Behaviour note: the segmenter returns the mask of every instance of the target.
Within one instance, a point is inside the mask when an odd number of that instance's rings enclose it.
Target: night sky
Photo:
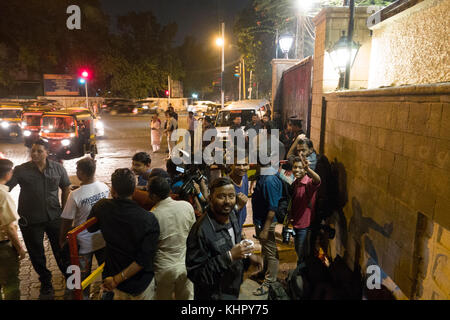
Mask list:
[[[210,43],[219,33],[220,27],[220,23],[224,18],[227,37],[232,36],[232,29],[237,15],[243,8],[249,4],[251,0],[101,0],[105,12],[113,18],[127,13],[133,11],[139,12],[152,11],[157,18],[159,23],[163,25],[173,22],[178,23],[178,32],[175,41],[175,45],[180,45],[188,34],[194,36],[200,41]]]

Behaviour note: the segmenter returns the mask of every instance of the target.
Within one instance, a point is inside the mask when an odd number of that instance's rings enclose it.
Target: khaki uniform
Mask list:
[[[0,185],[0,300],[2,300],[2,293],[5,300],[20,300],[20,295],[18,274],[19,272],[19,264],[18,255],[15,249],[12,245],[7,233],[6,228],[9,224],[18,220],[18,217],[15,204],[9,193],[9,188],[4,185]]]

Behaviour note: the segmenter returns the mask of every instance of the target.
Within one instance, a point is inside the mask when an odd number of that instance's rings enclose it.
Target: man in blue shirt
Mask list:
[[[240,229],[242,232],[242,227],[246,219],[247,214],[246,205],[248,198],[248,189],[249,189],[247,172],[249,169],[248,161],[248,157],[245,158],[245,163],[239,164],[236,157],[234,162],[231,167],[231,171],[229,175],[230,178],[233,183],[236,193],[236,211]]]
[[[278,207],[279,202],[282,196],[282,183],[279,177],[276,169],[269,164],[265,166],[259,166],[258,170],[264,173],[259,175],[252,197],[253,220],[255,227],[256,235],[260,241],[262,249],[262,254],[264,261],[264,282],[253,294],[259,296],[267,294],[269,284],[276,281],[277,277],[279,262],[278,252],[275,239],[275,227],[277,223],[275,212]]]
[[[138,180],[137,187],[140,188],[144,188],[147,186],[147,182],[148,182],[145,176],[149,173],[151,172],[150,165],[151,167],[151,158],[149,154],[145,152],[138,152],[133,156],[132,161],[132,171],[138,176]]]

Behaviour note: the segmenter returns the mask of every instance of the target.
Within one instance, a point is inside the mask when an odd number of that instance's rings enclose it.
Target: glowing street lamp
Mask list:
[[[311,9],[315,2],[314,0],[297,0],[297,6],[299,10],[303,13],[308,13],[310,9]]]
[[[194,93],[192,95],[193,100],[194,99],[198,99],[198,94]]]
[[[225,41],[224,37],[225,33],[225,24],[223,21],[221,24],[221,28],[222,32],[221,33],[221,37],[217,38],[216,41],[216,45],[221,47],[222,49],[221,51],[222,55],[222,59],[221,78],[221,106],[223,109],[224,105],[224,88],[223,84],[224,74],[224,53]]]
[[[361,45],[353,40],[349,45],[347,40],[347,36],[345,36],[345,31],[342,31],[342,35],[340,39],[328,50],[330,57],[335,68],[339,73],[339,82],[338,89],[344,89],[344,84],[346,69],[348,62],[350,62],[350,67],[353,66],[357,53]]]
[[[224,39],[221,37],[220,37],[216,39],[216,45],[220,47],[222,47],[224,44]]]
[[[285,34],[280,37],[279,42],[280,47],[281,51],[285,54],[285,58],[288,59],[290,59],[289,58],[288,54],[290,50],[294,40],[293,36],[289,34]]]

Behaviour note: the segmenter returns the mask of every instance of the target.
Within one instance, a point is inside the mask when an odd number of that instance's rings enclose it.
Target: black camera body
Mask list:
[[[177,180],[181,180],[182,184],[179,189],[177,193],[179,194],[181,199],[186,199],[190,196],[196,193],[194,186],[194,182],[198,184],[204,179],[207,180],[203,174],[200,170],[196,165],[191,165],[186,167],[181,166],[177,166],[176,170],[180,173]]]
[[[295,236],[295,232],[293,228],[290,228],[286,226],[283,226],[282,233],[282,239],[283,243],[287,244],[289,243],[292,236]]]

